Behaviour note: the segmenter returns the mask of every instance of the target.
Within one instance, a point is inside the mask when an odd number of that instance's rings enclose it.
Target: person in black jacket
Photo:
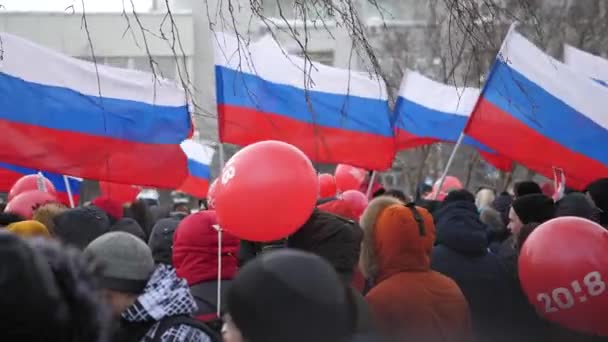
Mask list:
[[[433,249],[431,260],[431,268],[453,279],[460,287],[469,304],[475,337],[479,341],[497,341],[508,340],[508,325],[504,324],[507,318],[501,313],[507,309],[510,292],[507,271],[497,255],[488,252],[487,227],[480,221],[473,194],[465,190],[459,190],[448,193],[441,208],[435,213],[437,234],[437,244]]]

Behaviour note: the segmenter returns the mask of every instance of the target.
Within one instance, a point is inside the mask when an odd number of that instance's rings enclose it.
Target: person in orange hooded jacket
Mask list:
[[[368,292],[366,298],[371,308],[377,326],[381,333],[390,341],[451,342],[471,341],[473,338],[468,303],[456,283],[449,278],[430,269],[430,257],[435,237],[435,229],[432,217],[428,211],[412,204],[405,205],[397,199],[381,196],[372,201],[359,221],[364,231],[361,260],[361,267],[364,275],[374,283],[374,287]]]

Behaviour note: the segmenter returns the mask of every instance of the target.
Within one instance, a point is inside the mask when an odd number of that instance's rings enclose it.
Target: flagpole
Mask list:
[[[439,183],[433,197],[433,200],[437,200],[439,194],[441,190],[448,173],[451,166],[454,160],[455,156],[463,141],[464,137],[464,133],[461,133],[448,160],[445,168],[439,181]]]
[[[225,165],[225,154],[224,147],[222,142],[218,142],[219,146],[218,150],[219,152],[219,158],[220,168],[220,172],[222,171]]]
[[[48,192],[45,181],[45,177],[41,171],[38,171],[37,176],[37,184],[38,190],[45,192]]]
[[[75,205],[74,201],[70,184],[68,178],[64,175],[63,174],[63,178],[66,189],[68,196],[70,207],[74,209]]]
[[[376,171],[372,171],[372,174],[371,174],[368,186],[366,193],[366,197],[369,199],[372,192],[373,186],[374,183],[377,175],[377,173]]]

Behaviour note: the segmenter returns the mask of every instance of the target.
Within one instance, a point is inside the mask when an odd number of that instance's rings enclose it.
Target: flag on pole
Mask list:
[[[210,178],[211,174],[210,169],[211,164],[215,151],[212,147],[198,143],[192,140],[187,140],[181,143],[182,148],[188,159],[188,166],[189,174],[185,181],[178,190],[198,198],[206,198],[210,182]]]
[[[492,68],[484,88],[465,130],[466,134],[503,155],[551,179],[555,168],[562,169],[572,187],[581,189],[593,180],[608,176],[608,154],[605,147],[608,140],[608,117],[605,112],[608,107],[608,89],[546,54],[512,28],[507,36]]]
[[[394,139],[386,89],[381,80],[358,72],[330,67],[288,54],[269,36],[248,45],[233,36],[217,32],[215,40],[216,83],[220,141],[243,146],[265,140],[280,140],[297,146],[313,161],[323,163],[343,163],[371,170],[383,170],[391,167],[395,152]]]
[[[187,174],[187,161],[178,145],[190,135],[192,127],[184,90],[174,82],[155,78],[152,74],[99,65],[66,56],[10,34],[0,33],[3,57],[0,61],[0,123],[2,130],[0,137],[0,160],[16,165],[97,180],[171,188],[179,186]]]
[[[397,145],[398,149],[412,148],[438,142],[445,142],[456,143],[463,130],[479,96],[479,89],[468,87],[461,88],[447,85],[434,81],[416,72],[407,70],[402,81],[397,102],[395,108],[395,124]],[[477,149],[484,159],[500,170],[510,171],[512,162],[508,159],[501,156],[491,149],[469,137],[465,137],[463,143]]]

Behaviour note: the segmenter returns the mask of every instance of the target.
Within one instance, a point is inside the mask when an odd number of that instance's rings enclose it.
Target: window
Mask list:
[[[302,12],[305,11],[308,20],[311,21],[330,18],[334,15],[328,11],[332,10],[327,3],[330,0],[263,0],[263,9],[265,17],[278,18],[284,18],[289,20],[298,19],[302,20],[304,16]]]
[[[428,14],[428,5],[427,1],[411,0],[377,0],[376,2],[378,6],[374,5],[370,0],[362,0],[362,9],[363,17],[370,18],[382,18],[387,21],[394,20],[425,20]]]
[[[102,58],[97,58],[97,60],[105,65],[107,65],[120,68],[127,68],[128,66],[128,58],[126,57],[106,57]]]
[[[312,61],[321,63],[322,64],[329,66],[333,66],[334,62],[334,51],[328,50],[324,50],[326,51],[309,51],[308,54],[309,57]],[[297,53],[294,54],[296,55],[303,58],[304,54],[301,52]]]

